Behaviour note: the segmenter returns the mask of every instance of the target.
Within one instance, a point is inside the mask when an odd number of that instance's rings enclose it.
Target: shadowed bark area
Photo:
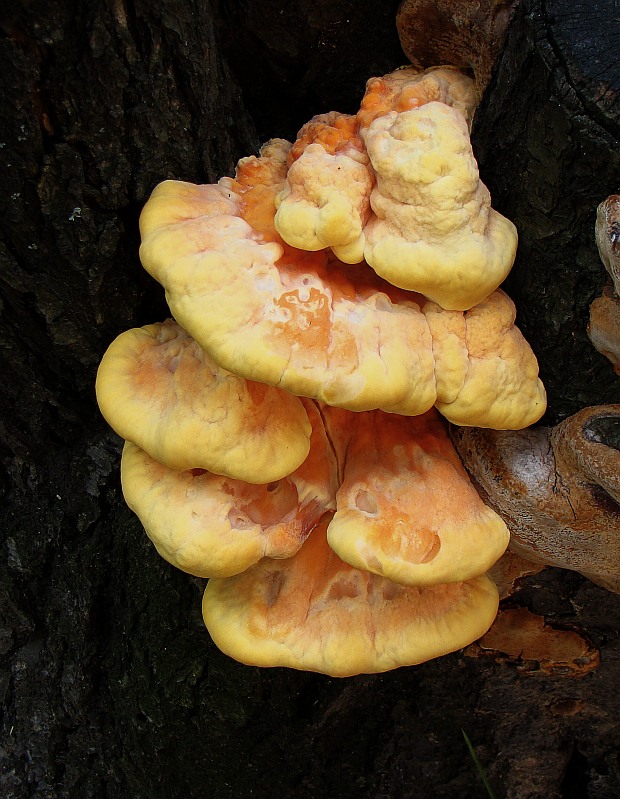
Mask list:
[[[233,4],[217,0],[52,1],[46,4],[10,3],[0,14],[0,203],[0,439],[3,554],[0,566],[0,795],[9,799],[166,799],[214,794],[220,797],[470,797],[483,792],[460,731],[467,731],[498,797],[606,799],[620,794],[618,751],[620,744],[620,598],[571,573],[551,570],[534,577],[511,599],[559,626],[581,630],[602,651],[601,667],[579,680],[556,674],[526,674],[522,663],[460,652],[416,668],[342,680],[278,669],[260,670],[235,664],[214,648],[201,624],[200,600],[203,584],[161,561],[121,499],[118,472],[120,443],[97,414],[93,386],[97,362],[119,331],[165,318],[163,293],[141,269],[138,259],[138,213],[155,184],[168,176],[200,182],[216,180],[268,136],[289,136],[314,113],[355,108],[367,77],[392,70],[404,60],[393,23],[397,4],[373,0],[284,3],[248,0]],[[592,52],[618,31],[604,4],[562,4],[523,1],[508,37],[507,49],[477,122],[476,147],[498,206],[520,226],[522,249],[509,289],[519,305],[520,323],[540,356],[554,417],[618,396],[618,379],[585,338],[586,306],[605,280],[592,236],[596,203],[619,187],[617,68],[575,72],[584,29],[592,32]]]
[[[536,352],[550,399],[546,421],[552,424],[588,405],[620,402],[620,380],[610,368],[607,360],[593,349],[586,332],[590,305],[608,279],[595,246],[594,231],[597,205],[620,187],[620,121],[619,72],[615,45],[620,28],[616,2],[607,0],[591,3],[550,1],[543,3],[523,2],[519,7],[494,79],[479,113],[474,134],[481,171],[487,176],[495,207],[514,221],[520,234],[516,263],[504,286],[519,308],[518,323]]]

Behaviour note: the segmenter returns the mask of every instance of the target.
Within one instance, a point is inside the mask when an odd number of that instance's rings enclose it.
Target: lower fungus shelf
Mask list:
[[[265,559],[241,574],[230,578],[210,580],[203,598],[203,614],[207,628],[217,646],[228,655],[248,665],[289,667],[343,677],[364,673],[377,673],[422,662],[459,649],[477,639],[490,627],[497,612],[498,596],[494,583],[484,575],[465,582],[422,587],[399,586],[382,577],[355,569],[340,560],[327,544],[328,516],[313,531],[298,553],[288,560],[277,561]]]
[[[434,410],[418,417],[403,417],[378,411],[355,413],[303,400],[311,425],[310,453],[300,467],[277,483],[253,484],[208,472],[169,469],[129,441],[125,446],[121,471],[123,490],[129,506],[136,512],[161,555],[173,564],[199,577],[227,577],[242,571],[263,558],[293,557],[326,511],[334,514],[327,531],[329,545],[338,556],[355,568],[374,573],[402,585],[419,586],[468,580],[487,571],[506,549],[510,535],[502,519],[480,499],[449,440],[446,423]]]

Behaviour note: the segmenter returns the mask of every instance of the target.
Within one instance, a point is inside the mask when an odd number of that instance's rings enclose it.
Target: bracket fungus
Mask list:
[[[282,666],[315,671],[338,677],[381,672],[405,665],[413,665],[461,648],[486,632],[496,615],[498,605],[497,588],[485,574],[465,582],[423,587],[403,587],[379,576],[352,568],[339,559],[327,544],[326,531],[329,519],[325,519],[313,532],[296,556],[284,561],[264,560],[236,577],[209,580],[203,599],[203,613],[206,625],[216,645],[226,653],[243,663],[260,666]]]
[[[296,552],[325,512],[336,511],[328,528],[329,544],[342,559],[358,569],[376,573],[403,585],[427,585],[466,580],[486,572],[505,551],[510,536],[503,520],[479,498],[450,443],[445,422],[433,411],[418,417],[403,417],[375,411],[356,414],[304,401],[313,429],[309,456],[299,468],[284,479],[260,486],[216,475],[201,469],[175,470],[160,464],[131,442],[126,443],[121,466],[123,489],[128,505],[136,512],[159,552],[174,565],[199,577],[228,576],[242,571],[262,557],[285,558]]]
[[[449,440],[447,423],[516,430],[538,421],[547,406],[535,356],[516,326],[514,304],[498,287],[513,261],[516,244],[515,227],[492,209],[472,155],[468,133],[477,95],[471,79],[451,67],[423,70],[406,68],[370,81],[357,115],[323,114],[303,127],[295,144],[274,138],[256,156],[240,159],[235,175],[208,186],[168,180],[156,187],[141,216],[141,262],[163,286],[174,320],[123,333],[111,346],[100,367],[96,390],[105,418],[127,442],[121,459],[124,495],[163,557],[191,574],[210,578],[204,601],[204,618],[216,643],[242,662],[316,670],[340,676],[391,669],[447,653],[470,643],[490,626],[497,609],[498,591],[485,574],[507,548],[509,533],[504,521],[480,499]]]
[[[505,519],[511,533],[510,548],[530,561],[576,570],[596,583],[620,594],[620,404],[587,408],[551,428],[543,427],[521,431],[495,431],[467,428],[455,429],[452,436],[460,456],[486,502]]]
[[[609,286],[605,286],[600,296],[594,299],[590,306],[589,321],[587,331],[589,337],[594,348],[609,360],[616,374],[620,375],[620,298]]]
[[[482,301],[503,282],[513,264],[516,253],[517,235],[514,225],[490,206],[490,194],[481,181],[471,147],[466,121],[457,110],[439,102],[431,102],[411,111],[400,113],[392,112],[377,119],[363,135],[378,181],[370,199],[374,214],[366,228],[365,259],[376,272],[394,285],[422,293],[448,310],[466,310]]]
[[[336,498],[336,513],[328,528],[328,543],[342,559],[356,568],[376,573],[402,585],[428,585],[466,580],[487,571],[503,553],[508,545],[509,533],[502,519],[483,503],[471,483],[450,441],[445,422],[433,411],[411,418],[374,411],[355,415],[347,425],[351,433],[346,448],[342,469],[343,477]]]
[[[490,207],[490,194],[480,179],[469,139],[468,121],[476,104],[471,81],[457,71],[446,68],[419,71],[406,67],[381,79],[371,80],[357,117],[324,115],[305,126],[291,152],[284,188],[276,197],[275,227],[286,242],[303,250],[316,250],[331,246],[336,256],[349,264],[364,261],[391,284],[421,293],[448,310],[466,310],[485,299],[507,276],[516,255],[517,235],[513,224]]]
[[[241,572],[264,557],[285,558],[294,555],[326,510],[332,507],[337,483],[337,468],[317,409],[308,402],[308,414],[313,426],[311,453],[299,468],[282,479],[263,484],[255,484],[229,478],[201,469],[174,470],[159,463],[130,441],[125,444],[121,464],[122,487],[126,502],[142,521],[144,528],[162,557],[182,570],[200,577],[227,576]]]
[[[372,216],[371,198],[377,179],[377,171],[365,141],[371,124],[388,113],[399,115],[435,101],[443,107],[453,107],[459,114],[458,127],[471,121],[476,102],[471,80],[456,69],[434,68],[422,71],[404,67],[383,77],[370,79],[357,115],[347,115],[334,112],[316,116],[301,129],[287,157],[288,169],[283,187],[276,197],[275,227],[285,242],[301,250],[315,251],[329,247],[342,262],[353,264],[363,261],[365,253],[366,227]],[[415,182],[411,181],[411,190],[415,191]]]
[[[305,251],[286,244],[277,230],[276,199],[285,188],[291,144],[275,139],[263,147],[260,156],[240,160],[235,179],[225,178],[215,185],[199,186],[169,180],[156,187],[139,220],[142,234],[141,257],[146,270],[164,286],[174,318],[216,362],[229,372],[357,412],[376,408],[405,415],[421,414],[435,404],[452,422],[482,426],[520,428],[536,422],[545,410],[546,400],[535,357],[514,323],[514,306],[506,296],[494,291],[512,262],[516,238],[503,249],[501,275],[480,256],[484,269],[468,268],[476,286],[476,300],[443,305],[381,279],[364,262],[351,270],[328,249]],[[472,252],[485,237],[486,222],[465,236],[462,248],[451,221],[445,231],[448,250]],[[454,275],[438,270],[436,286],[460,287],[467,280],[458,270]],[[438,221],[433,236],[439,241],[443,233],[439,207],[429,213]],[[432,185],[443,182],[441,174],[432,173],[425,179]],[[390,114],[389,106],[371,123],[369,130]],[[459,126],[465,124],[461,112],[439,103],[457,116]],[[330,172],[323,179],[330,185]]]
[[[97,399],[102,413],[110,425],[122,438],[132,441],[158,462],[173,469],[207,469],[215,473],[254,483],[270,482],[288,475],[303,463],[309,452],[311,427],[302,404],[297,398],[268,386],[247,381],[218,367],[186,332],[171,319],[163,323],[132,329],[118,336],[105,353],[98,370],[96,386]]]

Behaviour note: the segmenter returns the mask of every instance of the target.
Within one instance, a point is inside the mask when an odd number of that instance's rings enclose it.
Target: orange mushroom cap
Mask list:
[[[363,259],[365,237],[362,232],[371,214],[370,195],[375,180],[365,151],[351,143],[330,153],[322,143],[307,143],[301,156],[290,165],[285,186],[276,197],[277,211],[274,222],[279,233],[288,244],[302,250],[313,251],[331,247],[336,256],[345,263],[360,263]]]
[[[516,227],[491,207],[489,192],[481,181],[469,138],[467,123],[460,112],[444,103],[430,102],[416,109],[400,113],[392,112],[377,119],[362,134],[377,181],[370,198],[373,214],[365,228],[364,258],[378,274],[396,286],[420,292],[446,309],[466,310],[481,302],[502,283],[513,265],[517,244]]]
[[[480,302],[500,285],[514,262],[517,240],[514,225],[490,207],[490,195],[480,178],[469,139],[469,125],[477,99],[472,80],[452,68],[441,67],[420,72],[411,66],[370,81],[356,117],[331,113],[317,117],[302,128],[289,156],[289,168],[284,187],[277,197],[276,229],[288,244],[310,252],[329,246],[341,261],[353,264],[366,260],[377,273],[394,285],[421,293],[448,309],[465,310]]]
[[[458,424],[522,427],[535,422],[545,410],[544,388],[538,379],[536,358],[517,329],[506,325],[505,314],[484,313],[486,334],[494,341],[508,333],[511,342],[501,356],[478,347],[475,370],[471,371],[467,340],[455,347],[434,341],[432,329],[443,330],[436,316],[442,311],[411,292],[400,291],[379,278],[364,264],[350,271],[328,251],[304,252],[284,244],[274,227],[275,196],[284,183],[288,145],[276,140],[263,148],[261,157],[241,160],[235,181],[227,178],[210,187],[167,181],[156,188],[141,217],[141,256],[146,269],[164,285],[174,317],[225,370],[356,412],[376,408],[407,415],[423,413],[438,401]],[[452,325],[451,342],[459,325],[452,312],[445,311],[448,326]],[[488,307],[514,309],[509,300],[495,300]],[[454,372],[467,400],[461,409]],[[433,325],[421,307],[431,308]],[[500,387],[498,398],[493,395],[494,385]],[[483,376],[484,384],[473,378]]]
[[[371,217],[371,191],[375,183],[375,175],[369,159],[363,137],[365,131],[375,119],[392,111],[399,112],[413,109],[431,101],[440,101],[453,106],[470,120],[475,103],[471,79],[451,67],[441,67],[421,72],[411,67],[404,67],[381,78],[369,79],[359,112],[354,116],[334,112],[316,116],[301,129],[288,157],[289,168],[284,187],[276,198],[275,226],[285,242],[297,248],[310,251],[331,247],[335,255],[344,263],[355,264],[363,262],[366,239],[365,228]]]
[[[447,425],[434,410],[420,417],[403,417],[378,411],[357,414],[304,401],[312,427],[310,455],[296,471],[279,482],[258,486],[196,470],[176,471],[160,465],[137,447],[127,444],[123,453],[122,482],[127,504],[136,512],[161,554],[176,566],[199,576],[229,575],[243,570],[263,556],[281,558],[293,555],[324,512],[337,510],[329,528],[329,543],[342,559],[358,568],[377,573],[403,585],[424,585],[467,580],[484,572],[505,552],[510,534],[500,517],[483,503],[470,482],[447,435]]]
[[[421,588],[400,586],[382,577],[352,568],[341,560],[327,545],[326,532],[329,516],[315,529],[295,556],[285,561],[264,559],[247,571],[232,578],[210,580],[203,598],[203,616],[208,630],[217,646],[225,653],[246,664],[260,666],[278,666],[315,671],[337,677],[382,672],[402,666],[416,664],[461,648],[481,636],[491,625],[498,608],[497,588],[488,577],[482,575],[469,581]]]
[[[112,344],[100,367],[96,390],[104,415],[126,440],[121,468],[124,495],[162,556],[181,569],[210,579],[203,606],[206,624],[220,648],[245,663],[315,670],[336,676],[382,671],[420,662],[469,644],[489,627],[497,610],[497,589],[483,573],[498,559],[509,541],[505,524],[478,496],[449,441],[446,424],[432,406],[457,424],[517,430],[539,419],[546,405],[534,355],[514,324],[514,305],[497,287],[511,266],[517,239],[513,225],[491,209],[488,191],[480,183],[467,132],[477,97],[472,82],[455,69],[439,68],[422,72],[409,68],[370,81],[358,115],[327,114],[310,121],[293,146],[280,138],[267,143],[259,156],[240,160],[235,176],[204,187],[168,180],[155,189],[140,218],[142,263],[163,286],[175,320],[124,333]]]
[[[516,310],[513,301],[501,290],[497,290],[483,301],[464,313],[447,311],[431,301],[421,307],[431,331],[437,381],[437,409],[453,424],[508,430],[521,429],[538,421],[546,410],[546,394],[544,386],[538,376],[538,363],[531,349],[515,324]]]
[[[313,428],[311,453],[302,465],[286,478],[263,485],[255,485],[197,469],[178,471],[161,465],[130,441],[125,444],[121,464],[121,481],[126,502],[139,517],[160,555],[177,567],[196,576],[228,576],[243,571],[263,557],[286,558],[295,553],[326,510],[334,507],[334,497],[337,484],[337,468],[317,407],[308,402],[307,409]]]
[[[440,102],[458,110],[470,126],[478,100],[473,81],[457,68],[449,65],[435,66],[422,70],[409,65],[397,69],[383,77],[373,77],[368,80],[356,119],[359,130],[365,130],[377,118],[393,111],[400,113],[412,110],[430,102]]]
[[[118,336],[105,353],[98,370],[96,392],[102,414],[120,436],[135,443],[157,461],[173,469],[200,468],[254,483],[265,483],[282,478],[296,469],[309,453],[311,426],[301,400],[276,388],[245,380],[220,368],[178,324],[168,321],[130,330]]]
[[[601,664],[600,652],[587,638],[576,631],[548,624],[544,617],[535,614],[523,607],[501,609],[492,627],[476,644],[464,653],[469,656],[490,658],[515,665],[519,674],[548,675],[567,677],[580,677],[597,668]]]
[[[432,348],[429,330],[414,295],[393,302],[369,269],[366,280],[353,285],[346,271],[329,262],[327,252],[305,253],[283,244],[273,225],[275,195],[282,185],[287,149],[279,141],[263,148],[262,157],[240,161],[236,181],[225,180],[216,186],[197,187],[168,181],[156,188],[141,217],[141,257],[146,269],[164,285],[174,317],[224,369],[244,377],[357,411],[377,407],[410,414],[425,412],[435,401]]]
[[[328,543],[343,560],[355,567],[373,572],[403,585],[425,585],[466,580],[487,571],[503,554],[509,544],[509,531],[500,517],[483,503],[469,479],[449,438],[446,424],[436,412],[410,418],[376,412],[358,415],[346,452],[343,480],[336,497],[337,511],[328,529]]]

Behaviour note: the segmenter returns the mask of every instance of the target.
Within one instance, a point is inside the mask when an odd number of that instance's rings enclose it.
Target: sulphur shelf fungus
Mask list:
[[[479,499],[449,439],[445,422],[433,409],[422,416],[408,417],[376,411],[355,413],[294,397],[272,387],[273,395],[282,394],[282,403],[272,402],[270,422],[275,429],[285,428],[291,410],[288,401],[295,401],[311,430],[309,454],[297,469],[291,471],[287,452],[272,451],[271,472],[286,473],[280,479],[260,484],[254,471],[250,483],[246,476],[252,462],[249,451],[222,475],[220,452],[206,445],[198,454],[200,465],[174,469],[157,461],[135,442],[142,434],[138,425],[128,431],[121,464],[122,487],[128,505],[136,512],[161,555],[173,564],[199,577],[230,576],[246,569],[262,557],[285,558],[295,554],[325,512],[335,512],[328,530],[329,544],[342,559],[357,568],[378,574],[403,585],[424,585],[467,580],[488,570],[508,545],[508,532],[502,520]],[[164,412],[157,409],[170,436],[170,417],[189,408],[202,407],[205,415],[219,416],[225,425],[228,398],[220,393],[220,381],[227,375],[211,365],[212,383],[202,382],[202,362],[188,366],[183,392],[170,398]],[[146,416],[150,411],[148,397],[131,397],[135,387],[126,377],[145,365],[139,351],[119,369],[116,361],[106,356],[100,366],[98,386],[106,386],[114,378],[117,404],[131,415],[134,401]],[[149,387],[158,397],[171,381],[169,367],[178,357],[160,343],[157,375]],[[245,396],[252,395],[255,385],[245,380]],[[162,328],[171,333],[177,326],[169,322]],[[266,437],[271,433],[262,420],[261,430]],[[239,447],[243,433],[232,440]],[[134,339],[140,330],[129,332]]]
[[[199,577],[230,576],[245,570],[264,557],[287,558],[296,553],[328,507],[332,507],[336,486],[336,470],[324,439],[325,433],[315,419],[313,452],[296,471],[282,479],[265,484],[254,484],[216,474],[203,469],[173,470],[159,463],[130,441],[125,442],[121,463],[121,481],[126,502],[138,516],[160,555],[180,569]]]
[[[208,469],[213,472],[254,483],[268,482],[284,477],[303,463],[309,453],[311,426],[300,400],[266,385],[249,382],[220,368],[173,319],[168,321],[130,330],[118,336],[105,353],[98,371],[96,386],[97,400],[102,413],[112,428],[123,438],[133,442],[160,463],[173,469]]]
[[[122,333],[102,359],[96,389],[103,415],[126,442],[122,459],[122,490],[161,555],[186,572],[211,579],[204,600],[205,621],[218,646],[243,662],[314,670],[341,676],[417,663],[467,645],[489,627],[497,610],[498,592],[486,573],[507,548],[509,533],[502,519],[481,501],[449,440],[446,423],[518,430],[540,419],[546,402],[535,357],[516,326],[514,305],[498,287],[514,259],[516,236],[513,225],[490,208],[488,192],[479,179],[467,134],[476,99],[470,79],[450,67],[422,71],[406,68],[370,81],[358,115],[327,114],[310,121],[294,144],[275,138],[258,155],[240,160],[235,176],[207,186],[167,180],[155,189],[141,216],[141,259],[148,272],[163,285],[174,320]]]
[[[288,157],[297,150],[284,140],[273,140],[262,149],[260,156],[240,160],[236,176],[205,187],[168,180],[155,189],[141,216],[141,259],[148,272],[164,286],[173,317],[221,367],[237,375],[354,411],[377,409],[407,415],[422,414],[434,405],[453,423],[515,430],[536,422],[545,410],[546,400],[535,357],[515,324],[514,304],[497,288],[512,263],[516,238],[500,248],[493,232],[504,224],[488,207],[488,193],[476,178],[475,199],[459,195],[451,177],[426,167],[419,191],[411,189],[410,206],[402,199],[371,219],[373,247],[381,248],[389,233],[376,233],[377,226],[396,224],[418,238],[411,252],[420,252],[420,269],[434,276],[435,292],[424,278],[417,291],[402,289],[383,279],[365,261],[352,268],[338,259],[339,248],[293,247],[281,237],[283,204],[301,226],[308,215],[308,201],[287,202],[287,177],[296,162]],[[406,206],[421,219],[428,205],[426,224],[414,235],[404,218],[395,219]],[[332,198],[325,201],[332,222],[339,211],[357,218],[350,203]],[[448,301],[445,291],[470,291],[466,286],[475,286],[475,295],[462,302]],[[462,111],[435,100],[431,104],[449,110],[459,131],[465,125]],[[416,92],[405,105],[421,112],[429,105],[423,92]],[[331,188],[333,165],[321,176],[322,158],[315,164],[316,178]],[[387,101],[367,130],[390,114],[405,115],[410,111],[391,111]],[[442,216],[445,192],[462,196]],[[486,259],[490,252],[502,253],[500,271]],[[394,164],[410,162],[409,149],[394,156]],[[345,152],[359,149],[346,139]],[[344,192],[352,181],[336,185]],[[426,193],[438,202],[431,208]]]
[[[309,124],[288,156],[289,168],[283,189],[276,197],[275,227],[286,242],[304,250],[318,250],[330,245],[337,257],[350,264],[364,261],[391,284],[424,294],[447,310],[466,310],[482,301],[497,288],[509,272],[516,254],[517,236],[514,225],[491,208],[489,192],[480,180],[470,143],[467,118],[476,104],[471,82],[456,70],[434,69],[420,73],[410,67],[371,82],[358,115],[344,124],[342,115],[327,115]]]
[[[243,663],[260,666],[282,666],[319,672],[338,677],[382,672],[405,665],[413,665],[457,650],[483,635],[494,621],[498,605],[497,588],[485,574],[464,582],[422,587],[405,587],[373,574],[352,568],[341,560],[328,545],[326,533],[329,517],[315,529],[298,554],[289,560],[279,561],[266,559],[236,577],[210,580],[203,598],[203,615],[214,642],[226,653]]]
[[[420,72],[405,67],[384,77],[370,80],[357,115],[347,115],[334,112],[317,116],[302,128],[287,158],[289,167],[284,185],[276,198],[277,210],[274,224],[285,242],[301,250],[315,251],[330,247],[341,261],[352,264],[364,261],[367,225],[374,216],[370,195],[377,184],[377,163],[399,166],[404,180],[405,164],[401,158],[398,164],[395,140],[390,154],[381,153],[380,145],[373,147],[377,154],[375,160],[366,145],[370,125],[381,117],[392,119],[434,101],[437,108],[449,113],[452,107],[458,114],[457,130],[467,129],[475,104],[471,81],[457,70],[446,68],[433,69]],[[425,154],[420,147],[415,163],[408,164],[410,173],[419,168]],[[426,149],[437,144],[438,136],[425,136]],[[412,194],[421,181],[409,180],[409,189]]]

